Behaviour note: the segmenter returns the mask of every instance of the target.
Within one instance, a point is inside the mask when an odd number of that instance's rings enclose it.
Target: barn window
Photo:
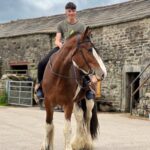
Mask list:
[[[28,70],[28,66],[26,65],[13,65],[15,66],[11,66],[11,69],[13,73],[22,74],[26,74],[27,70]]]
[[[19,61],[15,62],[16,61],[12,61],[8,64],[10,65],[10,70],[7,71],[15,74],[27,74],[28,70],[28,62],[23,61]]]

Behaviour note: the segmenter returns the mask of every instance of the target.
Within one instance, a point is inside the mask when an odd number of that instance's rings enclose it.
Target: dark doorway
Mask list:
[[[126,75],[126,112],[130,112],[130,105],[131,93],[131,89],[130,85],[133,80],[139,75],[139,72],[128,72]],[[132,107],[135,108],[136,104],[139,103],[139,98],[140,94],[139,96],[139,91],[134,95],[133,100]],[[136,79],[138,80],[133,84],[133,91],[135,91],[138,87],[140,83],[140,79]]]

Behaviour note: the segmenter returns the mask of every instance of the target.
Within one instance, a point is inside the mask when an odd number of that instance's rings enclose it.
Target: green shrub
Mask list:
[[[0,95],[0,105],[3,106],[7,105],[7,94],[8,93],[4,92]]]

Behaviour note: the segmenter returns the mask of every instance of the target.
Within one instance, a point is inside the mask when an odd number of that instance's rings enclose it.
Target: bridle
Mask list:
[[[85,75],[94,75],[95,74],[94,69],[93,71],[87,60],[85,57],[85,55],[83,53],[82,49],[80,49],[80,45],[86,43],[86,42],[91,44],[93,48],[94,46],[93,45],[95,45],[91,42],[90,38],[87,40],[80,42],[80,36],[78,33],[77,38],[77,48],[76,52],[79,51],[85,63],[89,69],[89,72]],[[73,57],[76,53],[72,56]]]
[[[80,49],[80,45],[86,43],[86,42],[89,43],[90,42],[93,48],[95,48],[94,44],[91,42],[90,38],[87,40],[80,42],[80,34],[77,34],[77,46],[76,51],[72,57],[76,54],[77,51],[79,51],[85,63],[88,67],[90,71],[86,74],[86,76],[90,75],[94,75],[95,74],[94,69],[93,71],[85,57],[85,55],[83,53],[82,49]],[[52,73],[53,74],[59,77],[67,79],[78,79],[76,74],[75,67],[73,64],[74,75],[76,76],[72,77],[68,76],[55,72],[52,67],[51,57],[50,56],[49,63],[48,64]]]

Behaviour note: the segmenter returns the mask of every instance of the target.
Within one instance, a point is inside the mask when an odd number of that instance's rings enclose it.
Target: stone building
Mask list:
[[[78,16],[80,21],[86,25],[92,27],[93,39],[95,46],[99,49],[99,53],[103,60],[106,66],[108,73],[106,80],[102,82],[102,97],[107,101],[111,101],[114,107],[118,110],[125,111],[129,112],[130,104],[130,84],[133,79],[145,68],[150,61],[150,0],[136,0],[127,2],[113,5],[109,6],[99,7],[83,10],[78,12]],[[13,21],[4,24],[0,24],[0,55],[2,59],[2,66],[0,72],[4,73],[8,69],[20,69],[27,70],[32,77],[36,78],[37,64],[41,58],[43,58],[54,45],[53,44],[54,39],[56,30],[56,24],[60,21],[65,18],[64,13],[59,15],[30,19],[21,20]],[[141,89],[136,95],[138,100],[144,93]],[[136,82],[135,87],[138,87],[142,80],[142,78]],[[146,77],[149,73],[149,70],[145,75]],[[140,102],[137,100],[138,104]]]

